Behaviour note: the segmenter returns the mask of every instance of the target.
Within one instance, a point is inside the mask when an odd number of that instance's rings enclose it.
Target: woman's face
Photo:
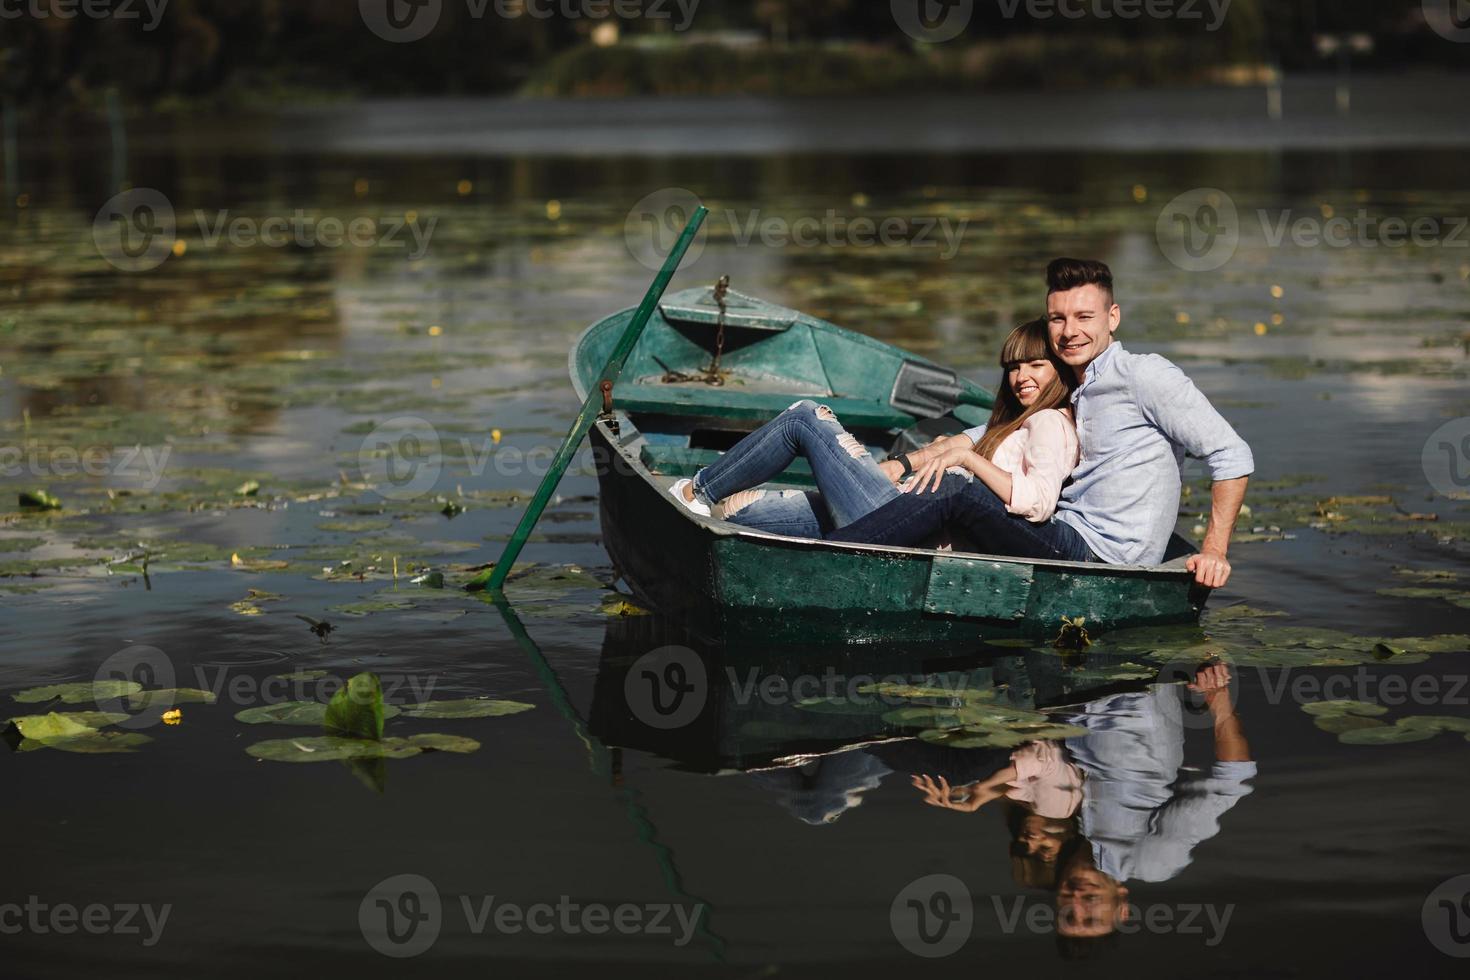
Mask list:
[[[1020,362],[1010,367],[1007,372],[1007,383],[1022,406],[1029,407],[1038,399],[1044,389],[1059,377],[1050,360],[1044,358],[1035,360]]]

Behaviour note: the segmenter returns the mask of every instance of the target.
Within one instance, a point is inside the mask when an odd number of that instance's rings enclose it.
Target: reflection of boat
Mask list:
[[[1125,682],[1109,677],[1103,664],[1082,672],[1057,654],[1037,652],[972,651],[962,657],[933,647],[926,653],[907,647],[788,648],[779,652],[707,645],[660,616],[617,618],[608,622],[588,719],[588,733],[608,746],[646,751],[693,771],[754,770],[782,766],[857,746],[881,742],[914,740],[915,729],[883,717],[908,702],[904,698],[872,694],[874,684],[901,684],[953,691],[964,698],[982,694],[988,701],[1027,710],[1077,704],[1111,691],[1139,688],[1145,679],[1134,674]]]
[[[805,396],[829,404],[850,431],[880,455],[901,444],[984,421],[991,396],[971,383],[902,350],[785,308],[728,292],[722,310],[711,289],[700,288],[669,295],[650,320],[610,396],[612,405],[591,430],[599,467],[603,533],[610,555],[641,600],[713,637],[751,636],[771,644],[812,639],[849,643],[951,639],[960,641],[1030,634],[1056,626],[1062,616],[1082,617],[1098,628],[1194,621],[1204,599],[1179,557],[1160,567],[1123,567],[824,542],[756,532],[723,521],[699,518],[674,503],[667,491],[674,480],[708,464],[741,436]],[[570,354],[570,378],[584,399],[633,311],[625,309],[589,327]],[[781,475],[779,486],[811,487],[810,472],[801,460]],[[719,363],[718,384],[708,383],[711,364]]]

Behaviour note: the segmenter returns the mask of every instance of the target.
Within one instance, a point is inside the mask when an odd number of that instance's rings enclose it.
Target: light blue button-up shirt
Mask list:
[[[1089,365],[1072,399],[1081,452],[1079,464],[1062,490],[1055,518],[1076,530],[1099,559],[1112,564],[1160,564],[1177,520],[1181,489],[1180,464],[1186,455],[1204,460],[1216,482],[1250,475],[1255,468],[1249,447],[1178,367],[1161,355],[1134,355],[1115,342]]]

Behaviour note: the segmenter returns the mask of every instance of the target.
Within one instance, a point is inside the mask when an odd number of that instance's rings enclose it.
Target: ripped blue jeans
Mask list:
[[[752,529],[799,537],[819,538],[868,514],[900,495],[862,443],[844,429],[830,409],[811,400],[800,400],[742,440],[714,463],[698,472],[692,481],[696,497],[711,505],[725,500],[725,519]],[[805,457],[811,466],[819,491],[755,489],[779,474],[798,456]]]

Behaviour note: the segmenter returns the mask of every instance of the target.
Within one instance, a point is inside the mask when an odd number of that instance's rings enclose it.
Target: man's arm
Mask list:
[[[1186,564],[1201,585],[1216,589],[1227,583],[1231,569],[1226,557],[1231,534],[1244,499],[1247,478],[1254,472],[1254,459],[1248,446],[1179,367],[1156,355],[1140,357],[1134,378],[1135,395],[1146,418],[1189,455],[1205,461],[1213,478],[1211,515],[1200,553],[1190,558]]]
[[[1244,500],[1249,477],[1243,477],[1213,482],[1211,489],[1211,512],[1201,550],[1187,560],[1186,567],[1195,574],[1197,583],[1213,589],[1223,587],[1231,575],[1231,567],[1226,557],[1231,536]]]

